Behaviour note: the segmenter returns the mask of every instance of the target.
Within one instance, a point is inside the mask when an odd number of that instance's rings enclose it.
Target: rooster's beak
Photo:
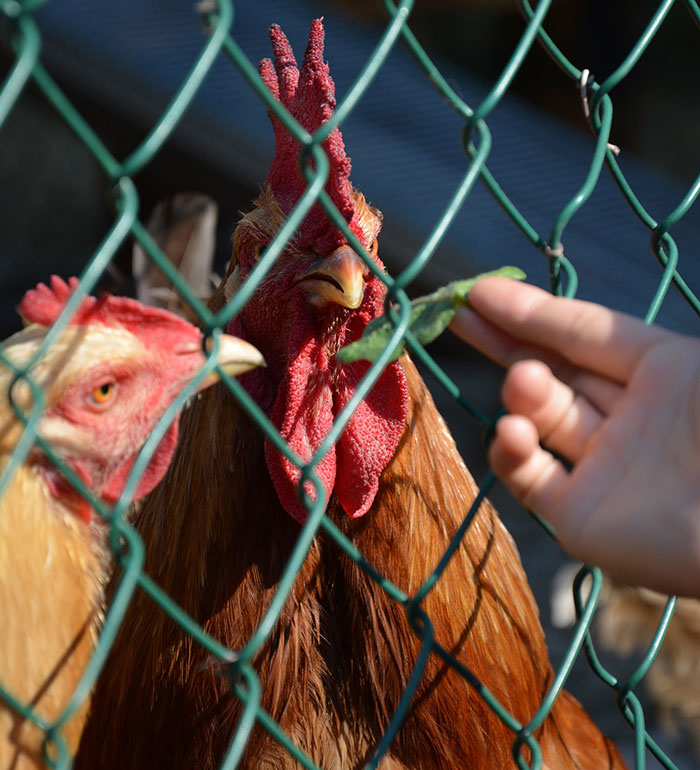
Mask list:
[[[369,268],[349,245],[343,245],[326,257],[316,262],[296,280],[295,285],[301,285],[307,294],[309,303],[315,307],[321,307],[333,303],[349,309],[357,309],[363,301],[364,278]]]

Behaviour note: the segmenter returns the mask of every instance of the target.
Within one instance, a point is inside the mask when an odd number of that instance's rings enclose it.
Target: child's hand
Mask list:
[[[471,308],[461,309],[451,324],[452,330],[479,350],[509,369],[501,395],[510,414],[500,420],[488,455],[495,472],[522,503],[552,522],[562,546],[574,557],[598,566],[616,578],[670,593],[700,596],[700,340],[660,328],[592,303],[553,297],[540,289],[508,279],[488,278],[476,284],[469,297]],[[540,441],[572,464],[571,470],[540,445]]]

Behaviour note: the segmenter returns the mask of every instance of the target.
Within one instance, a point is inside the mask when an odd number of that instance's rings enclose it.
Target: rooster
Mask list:
[[[0,500],[0,685],[16,700],[31,707],[41,720],[50,726],[65,710],[94,648],[102,609],[102,594],[109,568],[101,522],[93,519],[90,504],[74,490],[37,447],[12,474]],[[69,324],[31,371],[32,378],[42,387],[46,401],[36,431],[97,497],[111,504],[119,498],[139,450],[164,412],[205,363],[200,330],[168,312],[144,307],[134,300],[106,295],[99,299],[86,297]],[[15,367],[28,366],[78,281],[74,279],[68,284],[54,276],[49,287],[42,284],[24,296],[19,310],[29,325],[6,341],[2,353]],[[2,770],[45,767],[42,752],[44,733],[0,699],[0,766]],[[178,422],[175,418],[151,459],[132,498],[136,500],[151,492],[165,472],[177,442]],[[221,335],[218,363],[234,375],[262,362],[259,352],[246,342]],[[6,401],[0,409],[0,475],[5,470],[25,428]],[[26,413],[31,411],[31,390],[20,381],[10,390],[14,373],[5,366],[0,369],[0,392]],[[69,752],[75,754],[88,706],[83,702],[62,732]],[[200,388],[212,385],[216,375],[203,378]]]
[[[260,434],[227,391],[219,388],[208,391],[183,419],[183,437],[166,480],[143,504],[135,523],[146,543],[148,573],[211,635],[234,651],[246,646],[268,609],[308,511],[298,497],[301,471]],[[370,763],[403,695],[422,646],[403,608],[322,533],[313,542],[276,625],[251,659],[261,683],[261,705],[299,748],[322,770],[354,770]],[[406,355],[386,367],[334,446],[315,466],[328,500],[326,512],[371,564],[409,596],[417,591],[436,566],[479,492],[412,361]],[[303,462],[312,458],[370,366],[365,362],[342,365],[333,357],[339,348],[359,338],[369,321],[383,313],[385,287],[316,203],[294,237],[228,330],[260,348],[269,366],[243,375],[242,383]],[[136,596],[97,688],[76,768],[217,768],[224,757],[243,711],[219,662],[143,596]],[[436,642],[475,674],[522,725],[530,722],[554,679],[537,610],[513,542],[488,501],[483,503],[447,568],[420,605],[432,623]],[[480,770],[515,767],[512,750],[515,737],[464,678],[432,653],[402,726],[379,765],[382,770]],[[262,193],[237,226],[229,272],[211,302],[218,310],[246,278],[306,187],[298,165],[299,146],[273,114],[277,150]],[[314,132],[333,115],[334,86],[323,58],[323,26],[316,19],[300,70],[279,26],[270,28],[275,61],[261,61],[260,72],[267,86],[307,131]],[[600,733],[577,702],[564,691],[536,733],[547,770],[624,768],[616,748]],[[349,183],[350,163],[337,127],[323,144],[332,168],[325,189],[379,271],[378,240],[381,217]],[[238,767],[283,770],[300,765],[261,725],[254,726]]]

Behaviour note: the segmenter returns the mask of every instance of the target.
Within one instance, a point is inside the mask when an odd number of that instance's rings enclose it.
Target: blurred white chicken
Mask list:
[[[677,742],[684,730],[692,740],[696,754],[700,759],[700,601],[690,598],[678,598],[673,615],[655,660],[642,682],[655,703],[658,724],[671,741]],[[669,597],[642,587],[629,586],[605,576],[593,625],[593,633],[596,640],[606,650],[621,658],[646,652],[656,632]],[[573,580],[582,564],[570,563],[561,568],[553,578],[551,596],[551,621],[554,626],[562,628],[573,625],[576,619],[573,598]],[[584,581],[584,598],[588,595],[588,587]]]
[[[148,232],[196,296],[201,299],[207,299],[221,280],[213,271],[218,213],[218,207],[215,201],[204,194],[184,192],[163,200],[156,205],[147,223]],[[197,320],[186,303],[181,298],[170,281],[147,255],[138,242],[134,246],[132,258],[132,270],[137,299],[144,304],[160,307],[176,313],[193,322]]]

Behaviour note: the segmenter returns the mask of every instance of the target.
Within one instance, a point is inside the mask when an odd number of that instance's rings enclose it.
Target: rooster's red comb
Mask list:
[[[323,61],[324,33],[322,18],[312,22],[309,40],[301,67],[299,70],[290,44],[279,26],[274,24],[270,29],[275,64],[269,59],[262,60],[259,67],[262,78],[272,93],[307,132],[313,133],[332,117],[336,104],[334,83],[329,73],[329,66]],[[270,116],[274,127],[276,144],[275,156],[265,181],[283,211],[288,214],[304,192],[308,184],[300,171],[298,157],[300,145],[270,110]],[[350,179],[351,161],[346,155],[340,130],[336,127],[331,132],[323,147],[330,161],[330,171],[326,186],[327,194],[362,241],[361,231],[353,220],[355,209]],[[345,242],[343,235],[331,222],[320,204],[315,204],[300,228],[299,246],[316,249],[322,255]]]
[[[69,324],[86,325],[121,326],[139,337],[145,345],[167,351],[180,342],[200,333],[197,329],[183,319],[166,310],[144,305],[133,299],[104,293],[99,299],[92,296],[85,296],[70,320]],[[50,280],[50,287],[41,282],[33,289],[26,292],[18,308],[20,314],[27,322],[48,326],[55,322],[79,284],[77,277],[71,277],[67,282],[54,274]]]

